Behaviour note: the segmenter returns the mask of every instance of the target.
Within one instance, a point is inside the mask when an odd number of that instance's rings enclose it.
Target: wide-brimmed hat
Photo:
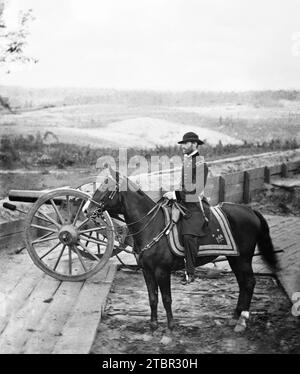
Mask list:
[[[184,135],[182,140],[178,142],[178,144],[182,144],[188,142],[197,142],[198,144],[199,145],[204,144],[204,141],[200,140],[198,136],[198,135],[193,132],[189,132],[185,134]]]

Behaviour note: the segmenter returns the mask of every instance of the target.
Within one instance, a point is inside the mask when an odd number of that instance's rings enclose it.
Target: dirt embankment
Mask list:
[[[277,165],[284,163],[291,162],[295,162],[300,160],[300,149],[286,151],[274,152],[268,152],[266,153],[247,156],[241,156],[230,158],[223,159],[210,162],[210,169],[213,176],[237,172],[261,167]]]

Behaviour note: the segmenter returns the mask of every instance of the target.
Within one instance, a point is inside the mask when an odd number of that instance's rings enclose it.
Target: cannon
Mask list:
[[[18,206],[7,202],[3,204],[3,208],[21,211],[25,216],[24,227],[24,238],[26,246],[18,251],[19,253],[26,248],[34,264],[51,277],[63,281],[83,281],[100,271],[112,256],[116,256],[123,251],[131,253],[133,244],[131,238],[126,238],[127,228],[121,217],[113,218],[105,211],[96,219],[87,218],[84,213],[84,207],[91,197],[91,192],[95,191],[95,184],[91,183],[74,188],[61,188],[45,191],[13,190],[9,191],[9,200],[15,202],[24,202],[32,204],[28,211],[20,210]]]

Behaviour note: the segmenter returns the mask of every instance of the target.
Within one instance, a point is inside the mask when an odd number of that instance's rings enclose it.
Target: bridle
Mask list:
[[[128,227],[133,225],[142,221],[149,216],[152,215],[148,222],[138,231],[131,234],[127,234],[126,237],[130,236],[134,237],[144,231],[153,221],[161,208],[169,203],[165,198],[161,198],[149,212],[140,219],[134,222],[125,225]],[[91,214],[90,218],[95,221],[103,215],[103,211],[107,200],[113,200],[116,195],[119,191],[118,183],[116,187],[113,191],[108,191],[103,197],[99,203],[93,199],[89,201],[97,205],[97,208]],[[172,219],[164,228],[161,232],[152,239],[153,240],[140,250],[139,254],[143,253],[147,249],[151,248],[155,244],[163,237],[165,233],[170,231],[173,224]],[[114,228],[111,229],[114,230]]]
[[[90,217],[92,220],[96,220],[98,218],[102,216],[104,207],[105,207],[106,200],[113,200],[116,194],[119,190],[117,186],[116,189],[112,191],[108,191],[101,200],[102,201],[98,202],[91,198],[89,201],[97,205],[98,206],[93,212]]]

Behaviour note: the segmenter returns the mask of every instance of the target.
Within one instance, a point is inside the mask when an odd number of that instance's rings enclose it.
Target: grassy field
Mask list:
[[[77,144],[94,147],[119,147],[125,144],[129,147],[149,148],[157,146],[174,145],[185,131],[195,131],[211,145],[218,144],[220,140],[224,144],[241,144],[245,141],[250,142],[258,142],[269,141],[273,139],[295,139],[300,140],[300,101],[279,100],[268,105],[258,104],[223,103],[198,106],[175,106],[111,104],[88,104],[65,106],[24,111],[13,113],[0,114],[0,138],[5,134],[18,135],[36,134],[39,130],[42,134],[50,130],[57,136],[60,142]]]
[[[0,154],[2,163],[11,167],[28,167],[38,164],[44,156],[44,162],[60,167],[92,165],[100,155],[109,154],[114,156],[118,147],[127,147],[131,156],[135,152],[145,155],[171,155],[178,154],[177,142],[185,132],[195,131],[207,143],[202,149],[204,156],[211,159],[236,155],[297,148],[300,141],[300,94],[295,91],[276,91],[237,93],[203,93],[199,92],[173,93],[145,92],[128,92],[70,89],[66,90],[50,89],[46,90],[4,89],[0,85],[0,95],[6,94],[11,105],[12,112],[0,110],[0,133],[1,145]]]

